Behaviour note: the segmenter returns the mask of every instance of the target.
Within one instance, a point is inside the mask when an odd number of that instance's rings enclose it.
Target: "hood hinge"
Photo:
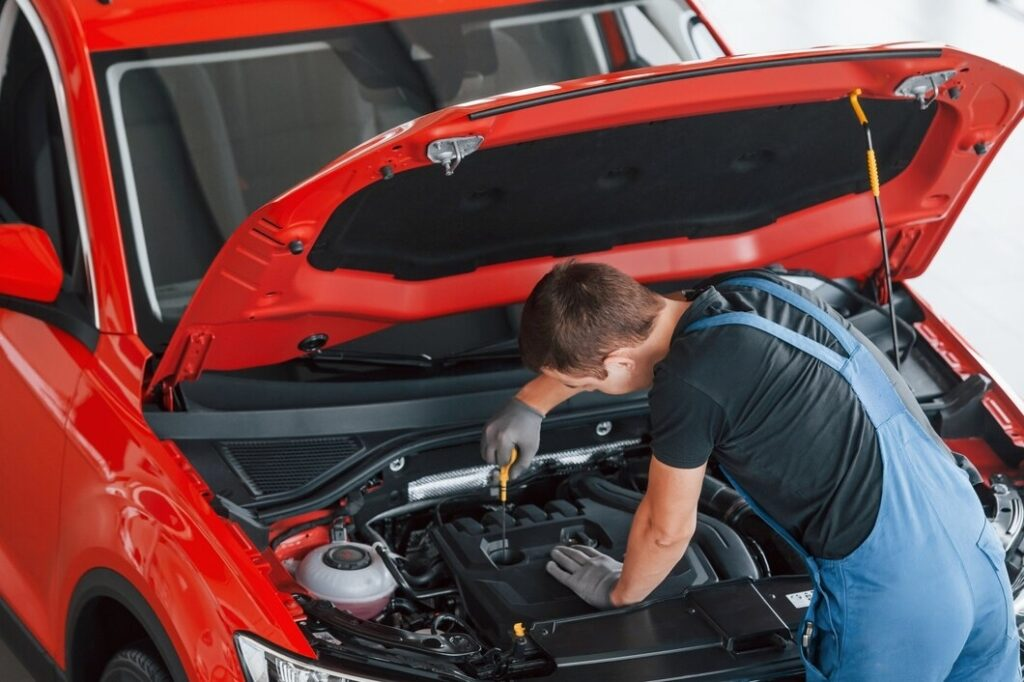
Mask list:
[[[177,367],[172,375],[163,380],[159,388],[164,408],[168,411],[174,411],[174,389],[183,381],[197,379],[201,374],[204,362],[214,335],[209,332],[193,332],[188,337]]]
[[[899,229],[890,245],[890,268],[894,277],[900,276],[908,256],[912,253],[922,234],[922,229],[914,227]],[[880,268],[871,276],[877,291],[885,292],[879,302],[887,303],[889,294],[885,286],[884,268]]]
[[[901,276],[903,267],[906,263],[908,256],[912,253],[922,234],[922,229],[914,227],[901,228],[897,233],[896,237],[890,247],[890,268],[895,276]]]

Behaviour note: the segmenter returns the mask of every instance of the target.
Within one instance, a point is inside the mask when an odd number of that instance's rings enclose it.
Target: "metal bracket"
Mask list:
[[[446,176],[451,176],[457,167],[461,163],[462,159],[476,151],[481,145],[484,139],[481,135],[439,139],[431,142],[427,149],[427,156],[433,163],[443,165]]]
[[[949,70],[911,76],[902,81],[893,92],[897,96],[916,99],[919,103],[922,110],[927,108],[938,99],[940,88],[955,75],[956,70]]]

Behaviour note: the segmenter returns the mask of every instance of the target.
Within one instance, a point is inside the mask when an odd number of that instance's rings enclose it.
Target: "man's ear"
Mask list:
[[[633,371],[637,365],[631,349],[625,348],[619,348],[608,354],[603,361],[606,371],[612,372],[613,368],[624,369],[628,371]]]

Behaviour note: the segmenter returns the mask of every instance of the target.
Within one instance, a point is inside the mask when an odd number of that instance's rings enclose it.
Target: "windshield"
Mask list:
[[[678,0],[605,3],[584,3],[559,2],[495,9],[225,43],[98,55],[95,69],[107,94],[114,147],[127,240],[136,254],[133,268],[136,309],[142,329],[158,330],[146,341],[160,347],[222,244],[247,215],[354,146],[380,132],[441,107],[558,81],[630,68],[712,57],[721,54],[691,10]]]

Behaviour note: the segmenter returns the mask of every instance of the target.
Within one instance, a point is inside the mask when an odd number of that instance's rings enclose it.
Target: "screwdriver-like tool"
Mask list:
[[[507,499],[507,489],[509,478],[510,470],[518,456],[518,448],[514,445],[511,450],[509,461],[504,465],[499,468],[499,500],[502,506],[502,523],[501,546],[502,556],[505,561],[510,557],[510,551],[507,545],[506,533]]]

